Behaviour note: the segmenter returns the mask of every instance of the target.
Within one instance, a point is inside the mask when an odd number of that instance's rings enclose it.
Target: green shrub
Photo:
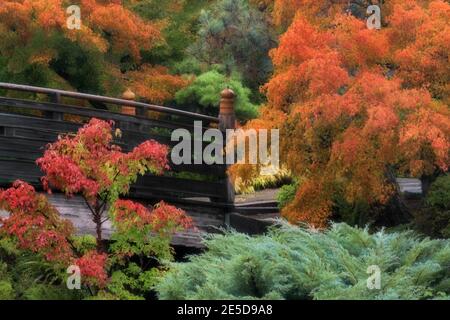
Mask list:
[[[431,186],[426,198],[426,204],[430,207],[435,208],[441,210],[450,210],[450,174],[439,177],[436,180]]]
[[[14,290],[13,290],[11,282],[4,280],[0,280],[0,300],[13,300],[14,298]]]
[[[191,85],[177,92],[175,97],[178,104],[182,105],[186,104],[191,105],[198,105],[197,108],[204,113],[211,113],[217,115],[219,111],[218,110],[221,91],[228,87],[232,89],[236,95],[236,114],[239,119],[244,121],[254,118],[258,115],[258,108],[250,100],[251,91],[247,88],[243,86],[238,76],[227,77],[215,70],[213,70],[202,74],[195,79]]]
[[[0,300],[10,300],[14,299],[14,292],[11,281],[10,277],[7,272],[7,266],[4,262],[3,264],[0,260]]]
[[[224,235],[215,235],[206,240],[207,251],[203,254],[191,257],[189,262],[176,264],[157,286],[160,299],[435,299],[450,299],[450,242],[446,240],[419,239],[412,231],[389,233],[382,231],[372,235],[365,229],[353,228],[345,224],[335,224],[326,232],[319,232],[291,226],[283,224],[269,231],[267,235],[252,237],[242,234],[230,232]],[[381,289],[368,290],[368,268],[374,265],[379,266],[381,273]]]
[[[294,182],[294,183],[281,187],[281,188],[277,196],[278,206],[281,210],[282,209],[294,199],[297,191],[298,189],[299,184],[298,182]]]
[[[415,224],[417,229],[421,232],[432,237],[443,238],[450,238],[450,175],[448,174],[435,179],[437,180],[432,184],[425,200],[425,208],[418,211],[415,215]]]
[[[290,171],[286,169],[282,168],[273,174],[260,175],[248,181],[243,181],[238,177],[234,183],[234,187],[236,194],[250,194],[259,191],[267,189],[274,189],[279,188],[287,184],[292,183],[292,176]]]
[[[424,208],[415,213],[414,220],[415,225],[417,230],[428,236],[435,238],[450,238],[450,210],[443,211],[435,210],[437,209]]]
[[[344,222],[352,226],[359,226],[361,227],[369,224],[373,224],[376,219],[377,215],[377,211],[375,206],[370,206],[367,202],[363,201],[355,201],[354,203],[350,203],[342,194],[335,194],[333,198],[333,218],[336,221]]]
[[[69,290],[66,285],[66,278],[65,267],[55,265],[44,260],[40,255],[17,249],[16,243],[10,238],[0,236],[0,300],[12,299],[17,300],[77,300],[82,299],[89,294],[84,290]],[[74,239],[74,243],[80,246],[85,245],[88,241],[88,236]]]

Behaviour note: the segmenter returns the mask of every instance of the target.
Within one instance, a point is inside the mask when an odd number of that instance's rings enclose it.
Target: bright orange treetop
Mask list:
[[[103,51],[109,49],[118,52],[127,52],[136,59],[140,59],[140,49],[151,49],[157,42],[161,40],[160,27],[156,24],[144,21],[120,4],[121,1],[109,1],[81,0],[79,4],[82,17],[81,30],[70,30],[66,26],[69,15],[65,13],[68,6],[72,4],[61,0],[4,0],[0,5],[0,19],[3,26],[10,29],[18,30],[24,41],[33,33],[43,29],[46,32],[61,31],[74,41],[81,41],[91,44]]]
[[[384,204],[388,201],[394,190],[388,174],[395,171],[414,176],[430,175],[437,170],[447,171],[450,164],[450,113],[444,99],[450,73],[448,67],[448,26],[444,25],[450,5],[440,1],[426,2],[428,6],[404,5],[405,10],[413,10],[420,18],[419,24],[424,32],[416,32],[412,25],[411,16],[398,14],[395,8],[386,19],[389,23],[380,30],[367,30],[366,23],[346,14],[336,14],[333,21],[326,27],[318,22],[312,22],[302,14],[303,2],[298,0],[299,12],[286,32],[280,38],[279,47],[271,52],[275,68],[274,77],[263,87],[268,99],[268,112],[262,112],[260,119],[249,123],[247,127],[269,127],[281,129],[281,161],[302,181],[294,201],[283,210],[283,214],[292,222],[306,222],[318,227],[324,227],[332,212],[336,197],[342,197],[350,203]],[[239,176],[243,170],[236,167],[231,171]],[[250,178],[249,169],[245,168],[245,178]],[[282,112],[284,116],[274,116],[274,112]],[[405,26],[398,29],[393,26]]]

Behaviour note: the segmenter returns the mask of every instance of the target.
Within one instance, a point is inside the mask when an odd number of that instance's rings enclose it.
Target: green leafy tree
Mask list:
[[[188,49],[200,62],[210,66],[217,64],[223,65],[228,75],[235,71],[242,73],[244,84],[257,91],[258,87],[267,79],[272,70],[272,65],[268,54],[270,49],[276,45],[275,36],[265,15],[249,4],[248,0],[221,0],[209,9],[202,11],[199,20],[198,40]]]
[[[211,1],[198,0],[167,0],[163,1],[155,0],[142,0],[140,1],[133,1],[128,4],[129,8],[143,18],[150,21],[161,21],[164,26],[162,30],[165,41],[151,51],[143,52],[143,59],[150,63],[155,63],[167,66],[177,72],[177,64],[185,59],[189,60],[189,54],[185,51],[196,40],[198,29],[198,20],[202,10],[209,10],[207,9],[218,1]],[[192,70],[186,70],[186,73],[196,73]]]
[[[427,196],[426,203],[428,206],[436,208],[442,210],[450,210],[450,174],[448,174],[437,178],[435,182],[432,185]]]
[[[284,208],[287,204],[294,200],[299,184],[297,180],[291,184],[285,185],[281,187],[279,192],[277,196],[278,205],[280,209]]]
[[[119,200],[113,207],[111,216],[116,231],[111,238],[113,242],[110,247],[112,268],[113,269],[110,281],[107,288],[109,293],[120,299],[135,300],[147,298],[168,266],[168,262],[173,261],[173,250],[170,244],[172,236],[175,232],[192,226],[192,222],[181,210],[163,203],[159,204],[150,213],[145,206],[125,200]]]
[[[175,98],[178,104],[192,106],[201,112],[217,115],[218,111],[220,92],[226,87],[232,88],[236,95],[236,101],[235,108],[238,119],[245,121],[256,117],[258,113],[257,106],[250,101],[251,90],[245,87],[236,75],[228,77],[215,70],[213,70],[202,74],[198,77],[187,87],[177,92]]]
[[[417,229],[428,235],[439,238],[443,237],[450,238],[450,174],[438,177],[435,182],[431,186],[425,200],[425,206],[415,214],[415,222]]]

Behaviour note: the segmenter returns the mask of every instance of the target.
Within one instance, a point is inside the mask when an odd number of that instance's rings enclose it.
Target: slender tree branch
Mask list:
[[[85,196],[84,195],[82,196],[86,204],[90,210],[93,216],[97,215],[96,214],[95,210],[94,210],[87,200]]]
[[[107,217],[105,219],[100,222],[102,224],[109,220],[111,218]]]

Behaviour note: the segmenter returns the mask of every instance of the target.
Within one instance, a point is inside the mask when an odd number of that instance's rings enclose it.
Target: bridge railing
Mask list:
[[[4,187],[19,178],[40,187],[39,177],[43,176],[34,161],[43,154],[45,145],[56,140],[59,134],[75,131],[91,118],[96,118],[115,121],[115,126],[121,129],[123,135],[117,142],[126,152],[144,141],[151,139],[170,146],[178,143],[171,141],[171,131],[180,128],[187,129],[193,135],[195,121],[202,121],[202,131],[215,126],[223,131],[229,128],[234,128],[234,95],[231,90],[225,90],[222,94],[220,113],[217,117],[134,101],[61,90],[6,83],[0,83],[0,92],[20,91],[30,94],[32,98],[18,98],[0,94],[0,185]],[[150,199],[163,199],[174,202],[190,199],[210,198],[212,205],[228,208],[233,206],[234,193],[226,173],[226,165],[208,165],[204,163],[200,165],[190,164],[176,165],[172,163],[170,172],[164,176],[143,176],[132,187],[130,196],[135,198]],[[108,110],[105,106],[119,107],[123,106],[136,107],[136,116]],[[102,109],[85,106],[100,105]],[[149,111],[157,115],[152,117],[148,116]],[[202,141],[203,145],[211,143],[208,141]],[[42,95],[47,96],[48,100],[42,99]]]

